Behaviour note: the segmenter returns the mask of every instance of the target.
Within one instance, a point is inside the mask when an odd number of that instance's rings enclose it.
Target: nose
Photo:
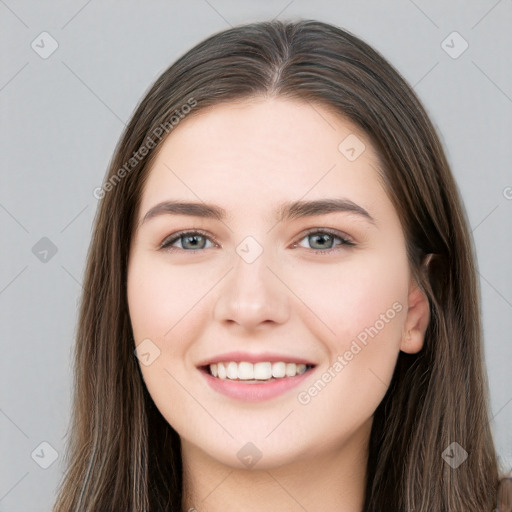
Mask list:
[[[225,324],[236,324],[242,328],[249,330],[259,329],[270,323],[277,324],[285,323],[289,317],[289,292],[280,273],[278,264],[270,260],[267,253],[263,251],[258,258],[250,263],[235,253],[233,267],[224,278],[219,289],[214,310],[214,319]]]

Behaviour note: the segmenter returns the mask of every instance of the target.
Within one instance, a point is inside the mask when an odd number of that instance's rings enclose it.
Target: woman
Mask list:
[[[293,23],[269,22],[240,26],[214,35],[190,50],[158,78],[138,107],[119,142],[104,185],[94,193],[101,198],[87,264],[76,349],[74,407],[68,451],[69,466],[54,510],[199,510],[490,511],[496,504],[500,472],[489,424],[487,384],[483,363],[478,289],[471,242],[463,206],[438,137],[413,90],[376,51],[352,35],[326,23],[306,20]]]

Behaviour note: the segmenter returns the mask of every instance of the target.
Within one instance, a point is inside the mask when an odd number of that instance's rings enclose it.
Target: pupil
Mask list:
[[[329,234],[325,234],[323,235],[312,235],[315,237],[320,239],[324,239],[324,241],[330,237],[330,235]]]
[[[194,244],[194,239],[201,238],[201,235],[194,235],[185,237],[186,239],[186,243],[192,243],[193,246]],[[197,242],[195,245],[197,246]]]

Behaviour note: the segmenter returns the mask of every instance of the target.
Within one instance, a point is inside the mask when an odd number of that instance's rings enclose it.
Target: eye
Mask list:
[[[329,254],[343,249],[343,246],[354,247],[356,244],[347,238],[341,233],[335,230],[325,229],[320,230],[316,228],[307,232],[306,236],[302,238],[299,242],[308,238],[309,243],[317,247],[313,247],[313,252],[316,254]],[[336,238],[341,242],[333,248],[333,243]],[[294,247],[298,244],[297,242]]]
[[[335,230],[314,228],[306,233],[300,241],[307,239],[315,246],[312,249],[314,253],[323,254],[327,254],[341,250],[345,247],[352,247],[357,245],[341,233]],[[171,252],[182,250],[188,252],[200,251],[207,248],[205,245],[208,241],[212,241],[216,245],[215,239],[202,230],[191,230],[189,231],[182,231],[171,235],[164,240],[160,246],[160,249],[164,249]],[[333,247],[333,243],[336,238],[340,242]],[[173,246],[179,240],[181,247]],[[292,246],[297,247],[298,241]]]
[[[170,251],[183,250],[188,252],[205,249],[205,242],[208,240],[212,240],[205,232],[198,230],[194,230],[190,231],[184,231],[176,233],[165,239],[160,246],[160,249],[164,249]],[[171,247],[178,241],[180,241],[182,247]]]

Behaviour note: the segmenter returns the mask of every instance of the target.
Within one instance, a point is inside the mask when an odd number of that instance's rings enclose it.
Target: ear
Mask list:
[[[430,307],[428,299],[424,292],[420,288],[412,276],[409,287],[408,304],[408,309],[406,318],[403,329],[400,350],[412,354],[417,353],[423,348],[425,334],[430,320]],[[428,255],[426,260],[422,267],[422,271],[426,271],[432,255]]]

